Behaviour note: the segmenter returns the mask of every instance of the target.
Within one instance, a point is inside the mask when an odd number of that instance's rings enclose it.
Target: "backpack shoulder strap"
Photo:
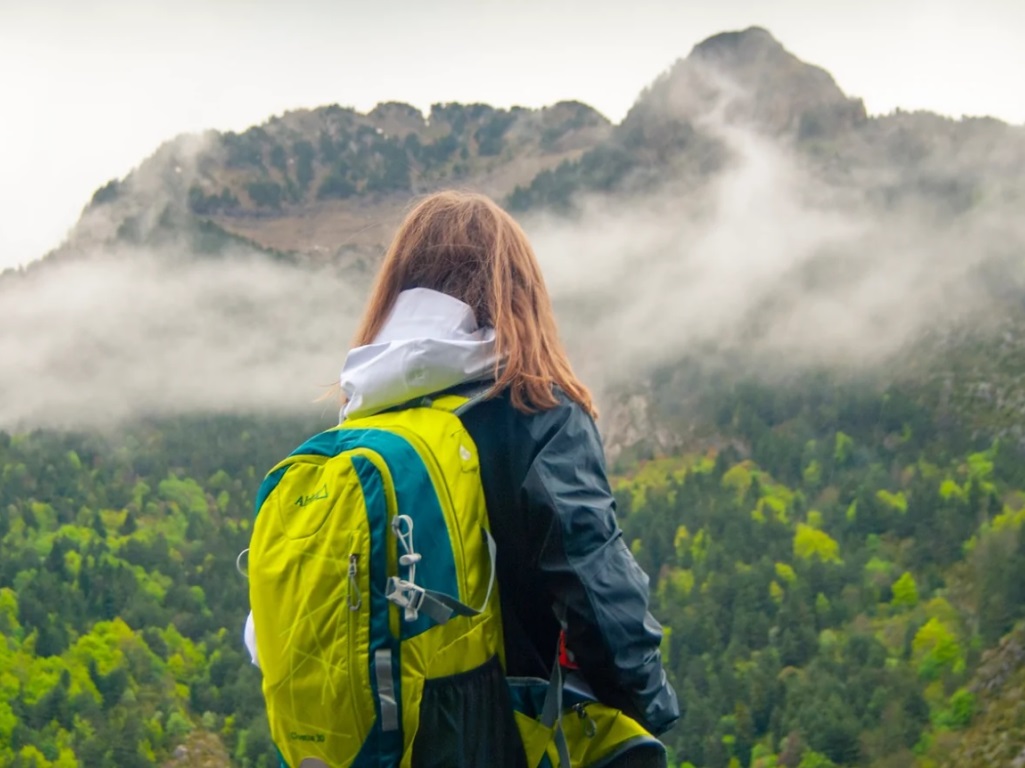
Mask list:
[[[458,389],[443,392],[425,399],[424,405],[453,413],[453,414],[460,417],[476,405],[489,397],[493,390],[494,386],[493,382],[477,382],[471,387],[462,387]]]

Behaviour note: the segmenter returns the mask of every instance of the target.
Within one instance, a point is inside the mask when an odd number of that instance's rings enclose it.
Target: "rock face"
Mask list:
[[[986,652],[969,688],[982,704],[982,711],[977,714],[971,727],[951,747],[950,756],[944,765],[975,768],[1003,765],[1019,767],[1025,766],[1025,740],[1020,727],[1025,714],[1025,628],[1020,625],[1005,636],[997,647]]]
[[[163,768],[227,768],[233,764],[228,752],[219,738],[213,733],[196,729],[189,735],[185,743],[176,747],[172,754],[172,758],[163,764]]]
[[[615,462],[628,450],[640,445],[648,445],[654,428],[649,412],[649,399],[639,394],[635,394],[615,405],[603,428],[603,435],[609,460]]]

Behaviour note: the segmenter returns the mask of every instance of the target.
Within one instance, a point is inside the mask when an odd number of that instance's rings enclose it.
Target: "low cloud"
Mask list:
[[[104,425],[138,415],[199,411],[296,412],[334,409],[327,403],[314,404],[336,379],[364,295],[332,271],[308,270],[242,253],[214,260],[168,259],[167,254],[122,253],[44,266],[0,285],[0,427]]]
[[[755,365],[791,369],[806,366],[863,368],[889,362],[926,334],[960,324],[984,323],[995,299],[994,289],[1020,279],[1025,242],[1025,226],[1004,201],[987,201],[960,215],[946,215],[936,201],[914,196],[892,205],[880,205],[874,192],[890,183],[886,168],[873,175],[871,167],[858,178],[831,179],[783,143],[750,130],[709,120],[704,125],[728,146],[733,161],[707,188],[627,201],[596,198],[581,201],[582,216],[570,222],[540,215],[527,223],[560,312],[563,334],[579,370],[605,387],[643,380],[651,368],[694,354],[723,354]]]
[[[946,212],[942,197],[916,192],[904,169],[869,163],[841,173],[829,172],[790,145],[721,119],[713,111],[701,125],[726,145],[732,160],[706,185],[672,185],[657,194],[631,198],[594,197],[581,201],[582,215],[571,220],[536,214],[524,222],[541,259],[569,351],[579,371],[602,393],[647,380],[652,369],[694,354],[724,355],[761,367],[827,366],[859,369],[891,362],[924,334],[956,324],[983,324],[1001,293],[1021,297],[1025,226],[1004,186],[957,212]],[[243,252],[203,259],[179,250],[102,252],[98,246],[77,259],[58,259],[0,282],[0,429],[106,424],[138,415],[199,411],[326,412],[333,406],[315,402],[334,382],[367,293],[367,276],[301,267]],[[952,151],[932,176],[987,173]],[[110,223],[95,213],[96,243],[104,242]]]

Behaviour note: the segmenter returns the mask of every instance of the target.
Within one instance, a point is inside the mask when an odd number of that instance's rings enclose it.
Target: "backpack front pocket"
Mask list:
[[[297,766],[306,758],[318,758],[333,766],[348,761],[359,752],[375,718],[366,650],[369,642],[369,575],[364,567],[369,547],[364,534],[355,532],[333,538],[333,553],[304,551],[302,591],[293,597],[291,607],[281,606],[276,615],[283,624],[266,642],[259,638],[264,690],[274,740],[288,765]]]

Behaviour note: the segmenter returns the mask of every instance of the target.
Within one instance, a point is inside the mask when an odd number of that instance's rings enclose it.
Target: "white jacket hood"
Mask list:
[[[486,379],[494,376],[497,359],[494,328],[478,326],[472,309],[462,301],[441,292],[416,287],[400,293],[384,326],[371,344],[354,348],[348,353],[341,372],[340,384],[348,400],[342,411],[343,418],[369,415],[395,405],[463,383]]]

